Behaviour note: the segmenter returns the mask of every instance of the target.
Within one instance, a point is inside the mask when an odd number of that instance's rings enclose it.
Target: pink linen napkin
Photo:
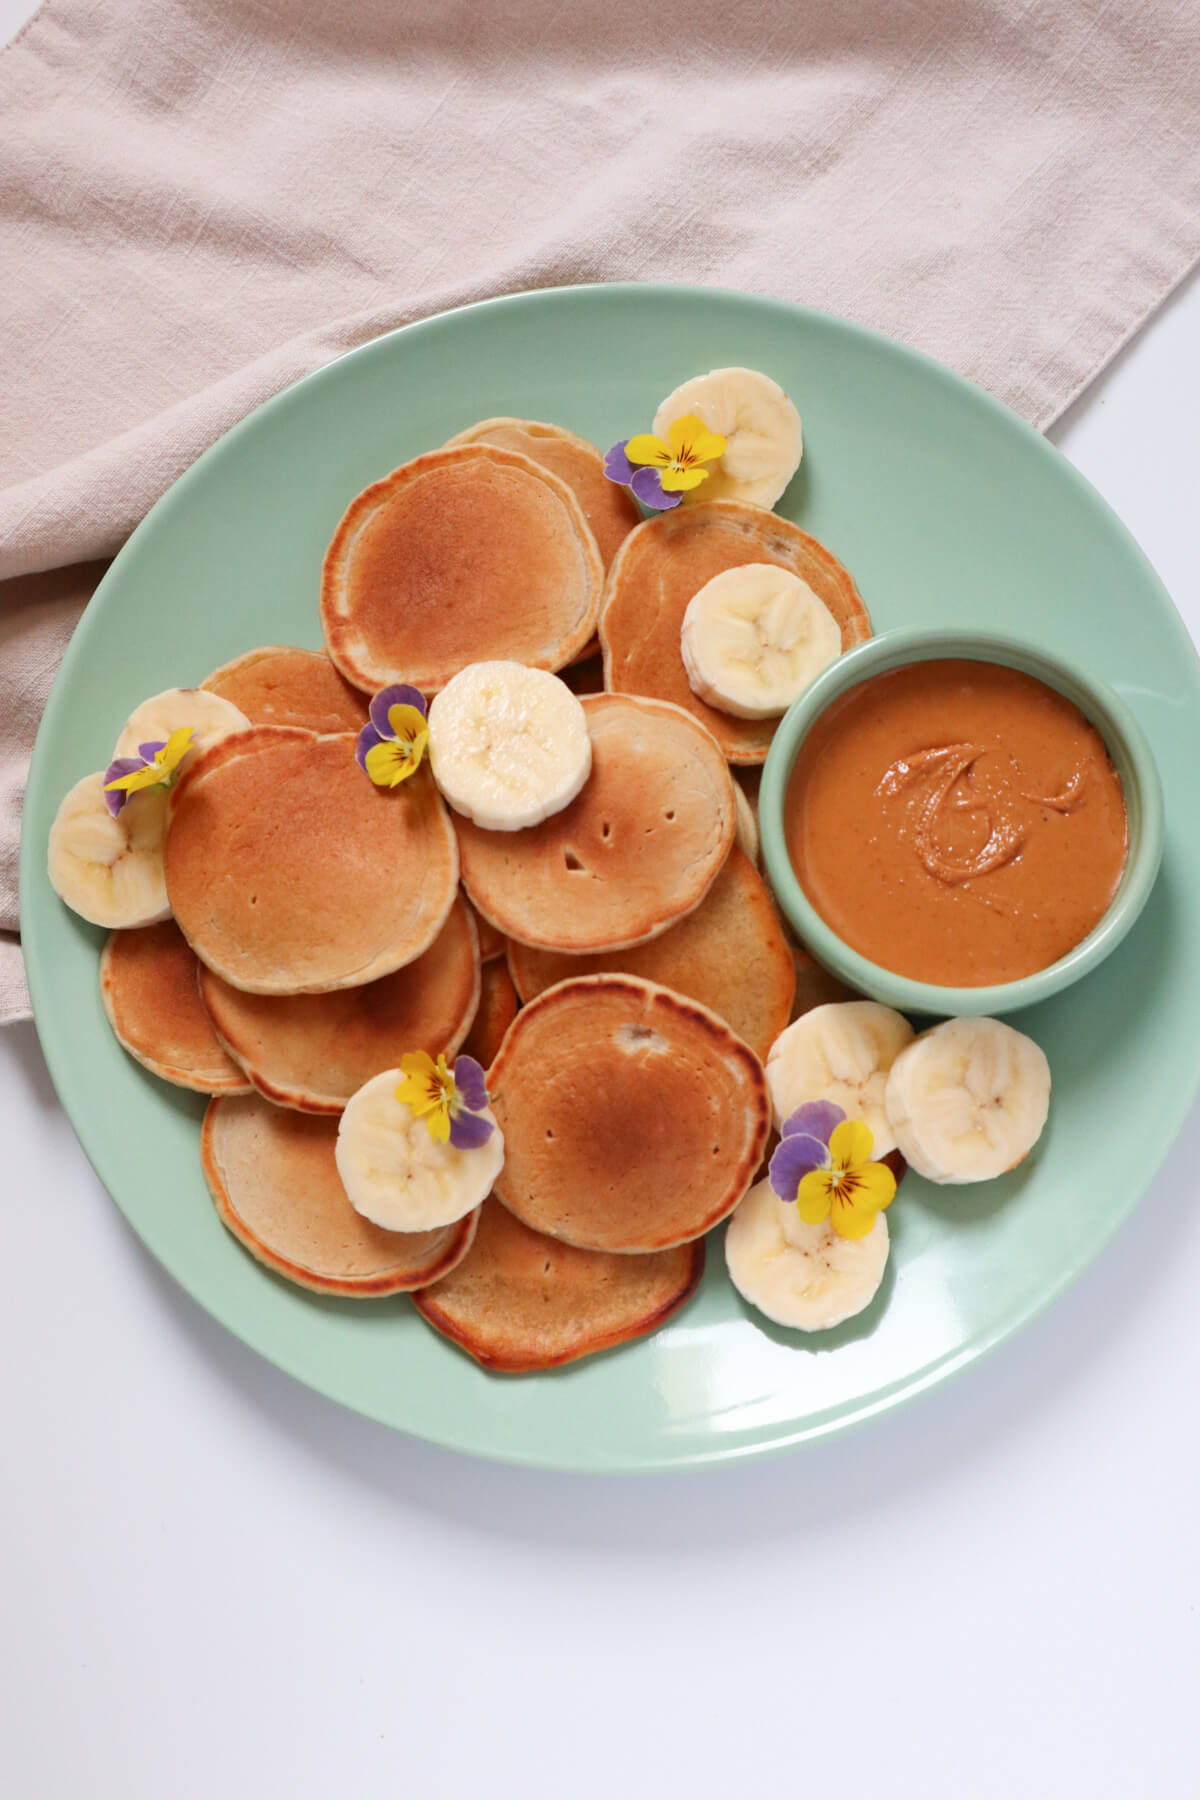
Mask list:
[[[1193,0],[832,0],[744,0],[720,10],[577,0],[50,0],[0,59],[0,352],[0,644],[0,1020],[22,1013],[15,869],[21,790],[37,716],[71,626],[107,559],[154,501],[206,445],[266,396],[331,356],[407,320],[484,295],[577,281],[646,279],[706,282],[791,297],[874,325],[951,363],[1043,428],[1056,417],[1200,256],[1200,10]]]

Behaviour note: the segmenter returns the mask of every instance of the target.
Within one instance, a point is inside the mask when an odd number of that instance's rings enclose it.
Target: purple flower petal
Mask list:
[[[845,1111],[835,1103],[825,1100],[817,1100],[800,1105],[782,1125],[781,1136],[785,1139],[798,1135],[807,1135],[817,1139],[827,1145],[835,1127],[846,1119]]]
[[[145,766],[142,757],[128,757],[113,760],[104,772],[104,783],[106,787],[109,782],[138,771]],[[107,810],[116,819],[129,797],[125,790],[105,791],[103,796]]]
[[[166,740],[150,741],[138,746],[138,753],[142,765],[147,766],[152,765],[158,753],[165,748]]]
[[[382,742],[383,738],[373,724],[369,723],[359,731],[356,747],[356,759],[360,767],[366,772],[366,754]]]
[[[635,470],[625,454],[626,439],[618,442],[606,454],[604,460],[604,472],[609,480],[619,485],[630,486]]]
[[[782,1138],[770,1161],[768,1175],[772,1190],[782,1200],[789,1202],[795,1201],[800,1180],[813,1170],[827,1167],[829,1162],[829,1146],[817,1138],[806,1134]]]
[[[394,737],[388,715],[391,707],[397,705],[411,705],[418,709],[423,716],[427,715],[427,704],[422,694],[414,687],[403,684],[393,684],[378,692],[370,702],[369,717],[380,739]]]
[[[450,1122],[450,1143],[455,1148],[461,1150],[478,1148],[488,1141],[494,1129],[493,1121],[475,1112],[465,1112],[452,1116]]]
[[[679,505],[682,499],[682,492],[667,493],[663,490],[660,470],[653,467],[643,467],[636,470],[629,484],[636,498],[645,506],[656,511],[664,511]]]
[[[489,1104],[484,1070],[477,1060],[467,1054],[458,1057],[453,1066],[453,1073],[455,1084],[465,1106],[473,1112],[480,1112]]]

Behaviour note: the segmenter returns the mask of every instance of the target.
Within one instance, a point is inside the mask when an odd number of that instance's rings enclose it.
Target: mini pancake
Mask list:
[[[431,1326],[463,1348],[486,1368],[503,1373],[521,1373],[558,1366],[651,1332],[671,1316],[696,1289],[705,1265],[703,1239],[642,1257],[577,1249],[529,1229],[492,1198],[483,1203],[474,1244],[454,1272],[416,1295],[414,1305]]]
[[[468,908],[476,927],[481,963],[487,963],[504,956],[507,944],[507,940],[504,935],[478,913],[471,903],[463,888],[461,894],[464,905]]]
[[[475,1234],[478,1210],[451,1226],[418,1233],[386,1232],[357,1213],[347,1198],[335,1164],[336,1121],[277,1108],[256,1095],[248,1098],[214,1099],[206,1112],[201,1139],[202,1168],[220,1220],[254,1257],[278,1274],[307,1289],[343,1297],[371,1299],[416,1289],[447,1274],[468,1251]]]
[[[861,997],[823,967],[805,949],[793,947],[792,952],[795,974],[795,989],[789,1022],[820,1005],[850,1001]]]
[[[736,812],[731,780],[715,740],[680,708],[639,697],[603,694],[582,698],[592,745],[592,770],[583,790],[565,809],[534,827],[514,832],[491,832],[456,816],[463,880],[478,911],[509,937],[535,947],[579,953],[630,946],[653,938],[700,903],[724,862],[733,840]]]
[[[685,707],[712,732],[733,764],[763,763],[778,721],[738,719],[708,706],[691,690],[681,654],[681,628],[688,602],[706,582],[726,569],[752,562],[769,562],[785,567],[809,584],[841,627],[843,651],[871,635],[870,619],[849,572],[816,540],[775,514],[739,502],[719,501],[667,511],[637,527],[624,542],[608,573],[599,629],[604,654],[605,686],[612,691],[653,695]]]
[[[745,854],[735,845],[704,900],[692,913],[651,942],[629,949],[583,957],[559,955],[510,942],[508,958],[516,989],[525,1002],[565,979],[610,971],[631,973],[698,1002],[719,1016],[762,1059],[790,1020],[794,986],[793,959],[767,890]]]
[[[152,1073],[172,1084],[205,1093],[249,1093],[251,1087],[242,1071],[224,1051],[202,1002],[197,980],[200,964],[173,920],[133,930],[114,931],[108,939],[100,956],[100,985],[103,1004],[115,1035],[129,1053]]]
[[[201,757],[174,790],[165,850],[166,883],[173,914],[199,959],[230,984],[253,993],[310,993],[365,984],[417,960],[441,931],[457,894],[458,862],[453,828],[427,767],[393,790],[377,788],[356,764],[354,734],[320,736],[294,728],[257,726],[223,739]]]
[[[212,672],[200,686],[235,704],[251,723],[300,727],[324,734],[359,730],[367,720],[367,700],[341,676],[326,654],[288,646],[264,646],[247,652]]]
[[[326,645],[335,664],[352,684],[371,693],[393,682],[409,683],[431,696],[472,661],[507,660],[556,671],[582,650],[596,627],[604,571],[595,538],[571,489],[548,469],[524,455],[485,444],[467,444],[418,457],[364,491],[351,503],[334,536],[324,562],[320,607]]]
[[[252,994],[236,989],[205,968],[200,975],[200,992],[218,1037],[257,1090],[278,1105],[319,1113],[339,1113],[359,1087],[383,1070],[397,1066],[406,1052],[421,1050],[450,1057],[459,1048],[476,1013],[480,995],[480,968],[474,922],[463,901],[457,901],[435,942],[415,961],[376,982],[326,993],[290,996]]]
[[[497,1053],[507,1031],[518,1011],[518,996],[507,963],[502,960],[486,964],[482,969],[481,997],[473,1024],[461,1047],[464,1053],[474,1057],[486,1071]]]
[[[664,988],[622,973],[566,981],[540,995],[518,1013],[488,1074],[492,1108],[505,1138],[505,1160],[493,1192],[525,1225],[582,1248],[623,1252],[655,1252],[697,1237],[728,1215],[749,1186],[761,1161],[771,1123],[764,1068],[750,1049],[713,1012]]]
[[[572,489],[594,534],[603,563],[607,567],[627,534],[641,521],[641,511],[629,490],[609,480],[604,472],[604,459],[598,447],[564,428],[546,423],[500,416],[477,423],[447,440],[446,448],[466,443],[484,443],[524,454],[551,471]]]

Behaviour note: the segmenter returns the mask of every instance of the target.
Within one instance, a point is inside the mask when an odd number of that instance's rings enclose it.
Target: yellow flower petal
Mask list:
[[[802,1220],[811,1225],[819,1224],[829,1216],[832,1196],[831,1174],[825,1170],[813,1170],[801,1178],[798,1188],[796,1202],[797,1210]]]
[[[692,458],[700,463],[708,463],[718,460],[723,454],[726,448],[726,438],[720,434],[703,429],[692,441],[689,446]]]
[[[852,1198],[855,1205],[874,1210],[882,1210],[890,1204],[896,1193],[896,1180],[892,1171],[886,1164],[878,1162],[868,1162],[855,1167],[853,1174],[853,1191]]]
[[[386,740],[367,751],[365,759],[366,772],[374,784],[381,787],[394,787],[410,777],[419,768],[420,756],[414,756],[408,745]]]
[[[660,439],[652,434],[638,434],[626,442],[625,455],[629,462],[644,465],[667,467],[673,460],[671,448]]]
[[[668,435],[671,451],[677,460],[691,460],[694,454],[693,446],[695,442],[708,434],[702,420],[696,414],[687,414],[678,419],[669,427]]]
[[[193,735],[193,727],[181,727],[171,733],[163,747],[155,756],[155,764],[159,777],[172,772],[182,760],[190,748]]]
[[[708,478],[708,470],[701,468],[681,468],[673,465],[664,470],[660,481],[665,492],[685,491],[697,487]]]
[[[118,790],[131,793],[159,785],[164,778],[163,771],[154,765],[150,764],[107,783],[105,791],[114,791]]]
[[[873,1148],[873,1135],[867,1125],[861,1120],[846,1120],[835,1127],[829,1141],[831,1160],[835,1168],[844,1169],[855,1168],[869,1159]]]
[[[429,1133],[435,1143],[444,1143],[448,1141],[450,1133],[450,1120],[448,1107],[444,1102],[439,1104],[427,1115],[426,1122]]]
[[[409,749],[412,754],[418,761],[423,754],[427,745],[429,732],[426,717],[414,706],[407,704],[397,704],[388,709],[389,724],[396,738]]]
[[[856,1204],[857,1196],[846,1197],[836,1194],[832,1202],[830,1223],[835,1233],[843,1238],[858,1239],[865,1237],[873,1227],[878,1212],[872,1207]]]

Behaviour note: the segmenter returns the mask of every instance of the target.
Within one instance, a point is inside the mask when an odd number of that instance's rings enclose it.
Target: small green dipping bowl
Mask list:
[[[1118,944],[1139,916],[1156,879],[1163,848],[1163,795],[1158,771],[1146,738],[1123,700],[1085,671],[1020,640],[949,630],[894,630],[855,647],[822,672],[782,717],[766,762],[759,797],[759,823],[764,863],[778,903],[803,943],[819,961],[854,990],[904,1012],[950,1016],[996,1014],[1030,1006],[1066,988],[1096,967]],[[1130,838],[1126,865],[1113,900],[1095,928],[1065,956],[1029,976],[1003,984],[969,987],[940,986],[900,975],[859,954],[830,928],[805,894],[788,857],[784,821],[785,802],[792,769],[807,734],[832,701],[869,678],[906,665],[954,658],[995,663],[1025,672],[1069,698],[1100,733],[1122,783]]]

